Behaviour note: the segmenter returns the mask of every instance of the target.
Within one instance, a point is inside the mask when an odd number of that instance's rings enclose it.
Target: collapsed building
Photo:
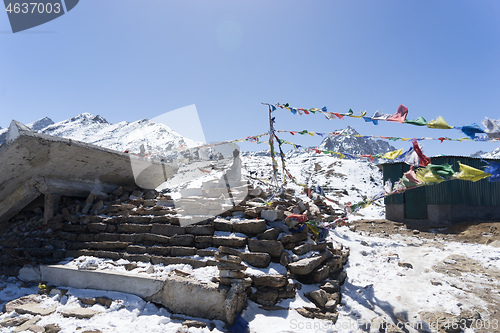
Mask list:
[[[164,306],[173,312],[198,317],[221,320],[231,326],[245,306],[248,298],[263,307],[271,309],[282,299],[294,297],[301,283],[314,284],[323,283],[320,288],[307,295],[316,306],[297,309],[303,316],[336,321],[336,307],[341,300],[340,287],[346,277],[343,267],[350,252],[340,244],[314,241],[306,228],[299,232],[292,232],[281,222],[289,213],[304,214],[321,220],[335,216],[335,211],[320,199],[305,203],[286,192],[269,204],[264,200],[271,194],[240,179],[240,174],[231,169],[218,179],[204,182],[199,187],[183,189],[183,199],[175,201],[167,191],[159,192],[154,189],[179,171],[179,166],[159,161],[152,161],[72,140],[37,133],[13,120],[5,141],[0,147],[0,224],[1,274],[18,275],[28,281],[43,281],[54,285],[128,292]],[[62,259],[90,256],[158,265],[187,264],[194,268],[216,266],[220,274],[208,282],[201,282],[182,272],[166,277],[143,277],[131,274],[75,269],[58,264]],[[246,274],[247,267],[264,268],[280,264],[284,269],[282,274]]]

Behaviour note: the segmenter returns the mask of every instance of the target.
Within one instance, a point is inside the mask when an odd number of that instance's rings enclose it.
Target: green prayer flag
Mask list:
[[[404,122],[410,124],[418,126],[425,126],[427,123],[427,121],[421,116],[414,120],[410,120],[406,119],[405,120]]]

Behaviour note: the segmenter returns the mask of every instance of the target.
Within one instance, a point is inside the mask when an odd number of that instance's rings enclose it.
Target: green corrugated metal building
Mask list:
[[[408,190],[401,194],[396,194],[385,198],[386,210],[386,219],[398,221],[417,221],[436,226],[444,226],[459,222],[479,220],[500,221],[500,182],[489,182],[487,178],[476,182],[457,180],[453,180]],[[455,172],[459,171],[458,161],[469,166],[482,170],[487,164],[482,159],[460,156],[440,156],[431,158],[431,164],[447,164],[452,165]],[[384,182],[390,179],[393,183],[401,178],[404,172],[409,170],[410,166],[402,162],[382,164]],[[488,161],[500,162],[498,160],[484,159]]]

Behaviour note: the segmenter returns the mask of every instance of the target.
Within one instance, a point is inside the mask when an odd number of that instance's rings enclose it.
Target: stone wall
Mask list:
[[[193,225],[182,226],[176,214],[173,201],[168,194],[121,187],[108,196],[90,194],[86,200],[64,197],[59,200],[55,215],[44,228],[42,205],[34,203],[12,219],[4,227],[0,241],[1,255],[0,260],[1,274],[16,275],[21,267],[26,264],[36,265],[56,263],[67,257],[92,256],[113,259],[123,259],[168,265],[182,263],[197,267],[218,266],[221,275],[213,281],[225,285],[241,284],[251,300],[266,308],[273,309],[281,299],[294,297],[302,283],[313,284],[323,283],[319,289],[307,295],[317,307],[300,309],[301,314],[308,317],[336,320],[335,308],[341,299],[339,289],[345,278],[343,267],[350,252],[340,244],[329,242],[315,243],[307,229],[298,233],[291,233],[283,223],[276,222],[293,213],[302,213],[318,220],[335,218],[336,211],[319,200],[309,203],[296,200],[292,193],[285,193],[269,205],[265,205],[263,198],[269,195],[260,189],[249,188],[249,196],[240,204],[216,218],[210,218]],[[266,274],[255,276],[245,274],[246,265],[261,268],[268,267],[272,263],[286,267],[286,274]],[[237,221],[229,221],[226,217],[239,217]],[[198,260],[192,256],[207,257],[207,260]]]

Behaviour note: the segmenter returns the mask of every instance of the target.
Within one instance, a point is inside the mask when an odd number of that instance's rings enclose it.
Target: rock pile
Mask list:
[[[278,222],[291,214],[303,214],[317,221],[332,221],[342,213],[319,199],[307,202],[296,199],[291,191],[286,191],[273,202],[266,205],[264,199],[270,195],[259,188],[248,188],[249,195],[244,200],[216,218],[207,218],[195,224],[183,226],[182,219],[187,217],[177,215],[176,205],[168,193],[121,187],[109,195],[90,194],[86,200],[66,197],[61,198],[54,216],[43,226],[43,206],[35,203],[4,225],[0,239],[0,256],[1,274],[17,275],[19,268],[26,264],[54,263],[68,257],[91,256],[113,259],[124,259],[165,265],[184,263],[194,267],[217,266],[219,270],[218,282],[223,285],[240,285],[247,290],[250,299],[264,307],[273,307],[283,298],[293,298],[301,283],[314,284],[326,281],[319,290],[309,297],[317,306],[316,310],[304,308],[299,311],[302,315],[334,320],[334,310],[340,299],[338,288],[346,277],[342,269],[350,252],[340,244],[329,242],[316,242],[312,240],[306,226],[302,232],[291,232],[284,223]],[[247,273],[248,267],[265,268],[271,265],[283,266],[282,274],[265,274]]]

